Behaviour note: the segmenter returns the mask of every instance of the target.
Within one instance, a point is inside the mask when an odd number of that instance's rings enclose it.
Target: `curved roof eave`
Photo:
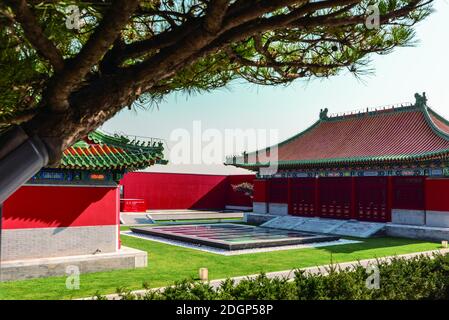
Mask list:
[[[351,165],[366,162],[383,162],[408,161],[416,161],[431,160],[431,158],[449,159],[449,148],[439,150],[414,154],[399,154],[359,157],[335,158],[330,158],[303,160],[290,160],[274,162],[272,165],[285,166],[331,165],[333,166],[340,165]],[[418,110],[423,113],[425,120],[435,134],[449,142],[449,132],[446,132],[439,127],[432,119],[430,113],[444,123],[449,126],[449,121],[434,111],[426,105],[422,106],[411,105],[408,110],[397,110],[398,112],[403,111]],[[283,141],[276,146],[279,147],[296,139],[303,135],[323,122],[328,121],[340,121],[344,119],[342,118],[335,119],[332,118],[324,120],[320,119],[303,131]],[[256,169],[260,167],[266,167],[270,165],[267,163],[238,163],[234,164],[230,163],[227,164],[249,169],[252,168]],[[248,153],[248,156],[257,154],[255,150],[254,152]]]

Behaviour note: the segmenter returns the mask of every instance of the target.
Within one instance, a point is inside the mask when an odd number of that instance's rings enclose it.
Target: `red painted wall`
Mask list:
[[[83,187],[53,186],[23,186],[17,191],[4,203],[3,214],[3,223],[2,228],[7,229],[34,228],[61,227],[88,226],[111,225],[118,225],[119,221],[118,211],[119,205],[119,193],[117,187]]]
[[[269,191],[268,188],[269,182],[270,181],[266,180],[255,179],[254,182],[254,199],[253,197],[254,202],[268,202]]]
[[[233,176],[217,175],[185,174],[133,172],[135,173],[127,173],[121,181],[124,190],[123,198],[136,198],[145,199],[148,209],[223,209],[225,205],[248,206],[252,205],[251,198],[236,194],[232,189],[231,183],[235,184],[244,181],[253,181],[254,175]]]
[[[426,177],[393,177],[392,190],[393,195],[392,204],[392,208],[397,209],[422,210],[426,210],[425,203],[425,183]]]
[[[227,189],[226,196],[225,205],[236,206],[241,206],[252,207],[252,201],[251,197],[247,196],[241,192],[235,192],[232,186],[240,184],[244,182],[254,183],[255,175],[232,175],[227,177]]]
[[[270,180],[268,188],[269,190],[269,202],[272,203],[279,203],[283,204],[288,203],[288,179],[286,178],[275,178]]]
[[[425,182],[425,198],[426,210],[443,211],[449,211],[449,179],[445,178],[440,179],[432,178],[427,178]]]

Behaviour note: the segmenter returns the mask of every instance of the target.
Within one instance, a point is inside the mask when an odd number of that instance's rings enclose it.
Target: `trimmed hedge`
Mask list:
[[[376,300],[431,299],[449,299],[449,255],[436,254],[431,257],[422,255],[411,259],[394,258],[391,262],[377,262],[380,278],[380,285],[378,289],[366,287],[366,282],[369,275],[365,267],[359,265],[351,269],[338,270],[334,267],[328,268],[328,275],[306,275],[302,270],[296,270],[294,279],[290,280],[278,278],[270,279],[263,273],[255,279],[246,279],[236,284],[230,279],[225,280],[218,289],[214,289],[209,284],[191,280],[180,281],[162,291],[147,290],[144,295],[138,296],[129,291],[122,288],[117,291],[122,299],[165,300],[279,300],[363,300],[372,299]],[[97,299],[105,298],[97,295]]]

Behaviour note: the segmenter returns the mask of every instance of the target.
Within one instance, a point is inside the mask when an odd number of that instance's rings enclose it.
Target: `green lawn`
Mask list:
[[[252,274],[262,272],[278,271],[318,265],[329,264],[332,255],[333,261],[339,262],[430,250],[439,248],[440,244],[415,240],[394,238],[384,238],[364,239],[362,243],[315,248],[300,249],[249,254],[234,256],[224,256],[160,243],[126,236],[122,236],[122,245],[148,251],[148,268],[104,272],[81,275],[80,284],[80,290],[72,291],[65,289],[65,277],[59,277],[0,283],[0,299],[64,299],[91,296],[98,290],[101,294],[114,293],[117,287],[125,287],[131,289],[141,289],[143,283],[147,283],[152,287],[158,287],[172,284],[176,280],[191,277],[196,278],[199,267],[208,267],[211,279]]]

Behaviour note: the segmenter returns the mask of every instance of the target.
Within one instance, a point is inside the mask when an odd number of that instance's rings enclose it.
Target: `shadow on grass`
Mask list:
[[[365,238],[345,237],[341,239],[344,239],[362,241],[359,243],[355,243],[344,245],[340,245],[321,247],[315,249],[319,250],[323,250],[332,254],[348,254],[356,252],[361,253],[364,251],[373,250],[384,251],[384,249],[392,248],[392,249],[410,245],[417,245],[425,243],[425,241],[413,239],[401,238],[382,237],[370,238],[367,239]],[[435,241],[427,241],[427,243],[433,242]]]

